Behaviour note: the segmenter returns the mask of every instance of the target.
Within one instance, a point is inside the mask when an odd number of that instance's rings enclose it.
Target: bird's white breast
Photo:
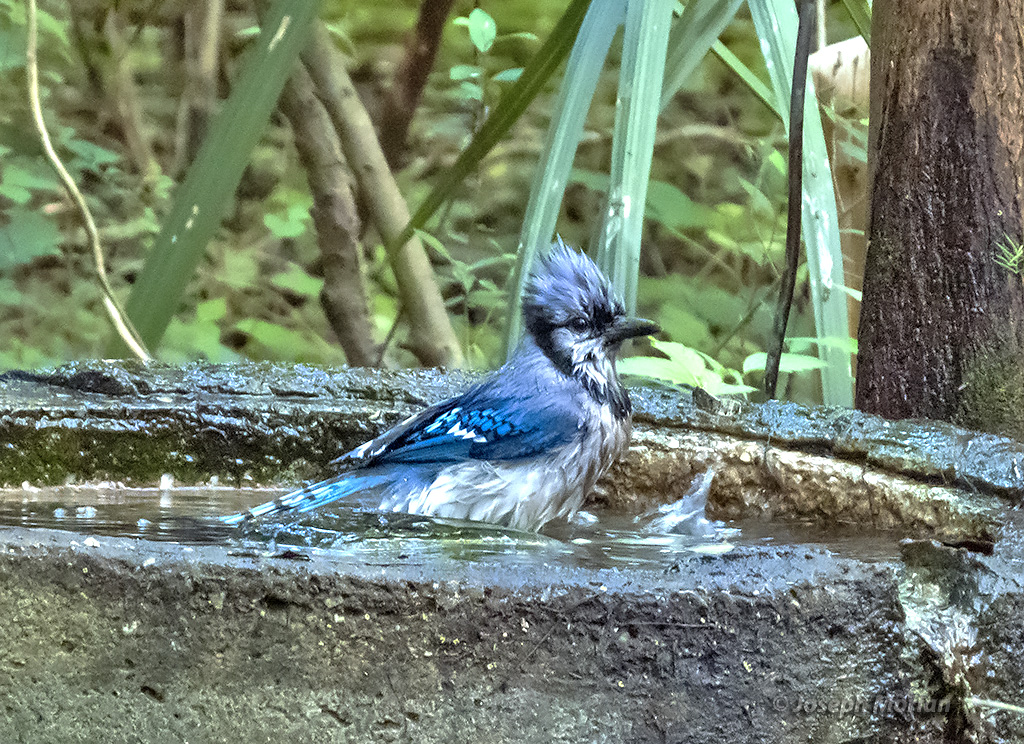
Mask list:
[[[585,497],[608,468],[627,449],[630,432],[629,419],[615,420],[610,407],[587,400],[584,405],[592,407],[590,414],[581,418],[591,424],[579,438],[541,458],[520,462],[469,461],[452,465],[442,470],[433,481],[400,502],[385,500],[380,508],[438,517],[482,521],[534,532],[551,520],[571,516],[580,508]]]

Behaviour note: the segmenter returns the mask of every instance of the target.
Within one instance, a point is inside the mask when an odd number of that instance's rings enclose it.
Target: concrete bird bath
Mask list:
[[[223,513],[267,498],[256,486],[283,487],[324,475],[327,462],[422,405],[452,394],[471,378],[430,372],[336,371],[266,365],[162,367],[91,363],[61,367],[43,380],[9,376],[0,387],[0,606],[0,727],[4,741],[180,741],[793,742],[1023,740],[1024,716],[992,705],[1024,701],[1024,570],[1019,503],[1024,492],[1024,445],[933,423],[887,422],[854,412],[781,405],[728,405],[701,396],[639,391],[632,452],[609,476],[590,508],[602,519],[617,520],[679,497],[696,474],[715,466],[710,515],[742,525],[730,551],[624,544],[451,527],[429,534],[400,524],[314,548],[189,529],[174,515]]]

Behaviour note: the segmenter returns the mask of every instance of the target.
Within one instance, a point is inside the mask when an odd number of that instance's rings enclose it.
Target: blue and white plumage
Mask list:
[[[511,360],[485,380],[460,396],[435,404],[337,460],[345,473],[221,520],[232,525],[284,512],[307,512],[339,500],[360,507],[445,518],[477,520],[534,532],[553,519],[572,516],[600,477],[628,446],[631,424],[631,402],[616,373],[615,356],[624,340],[658,331],[652,322],[627,318],[607,279],[590,259],[557,241],[530,277],[523,302],[523,321],[528,334]]]

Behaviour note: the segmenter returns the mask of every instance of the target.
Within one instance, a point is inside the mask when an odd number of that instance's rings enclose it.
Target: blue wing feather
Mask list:
[[[320,483],[314,484],[245,512],[220,518],[229,525],[282,512],[306,512],[341,499],[351,500],[385,489],[413,490],[426,486],[446,465],[471,460],[504,461],[524,460],[548,453],[571,442],[579,434],[581,423],[574,397],[557,394],[558,386],[564,383],[558,375],[541,376],[544,369],[528,358],[519,370],[510,369],[516,362],[510,362],[505,369],[462,395],[433,405],[331,463],[345,472]],[[419,485],[410,486],[410,478]]]
[[[219,517],[222,523],[234,526],[250,520],[285,512],[302,513],[314,510],[324,505],[355,495],[386,483],[388,479],[386,474],[375,472],[367,473],[348,473],[306,486],[277,499],[263,503],[247,511]]]
[[[536,397],[499,395],[487,382],[463,395],[428,408],[377,438],[359,447],[337,460],[336,464],[364,467],[394,463],[451,463],[474,459],[502,461],[525,459],[569,443],[578,432],[578,418],[569,406],[550,404]]]

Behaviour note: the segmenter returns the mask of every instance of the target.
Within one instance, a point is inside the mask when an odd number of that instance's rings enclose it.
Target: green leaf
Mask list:
[[[301,333],[267,321],[254,319],[244,319],[237,324],[237,329],[249,335],[255,341],[280,358],[295,358],[302,353],[304,344]]]
[[[499,255],[487,257],[470,265],[470,270],[476,273],[495,267],[501,268],[507,272],[509,265],[514,263],[515,259],[515,254],[504,253]]]
[[[218,322],[225,316],[227,308],[226,298],[219,298],[199,303],[196,309],[196,320],[188,323],[174,317],[169,325],[164,340],[163,359],[170,363],[183,363],[194,360],[198,357],[216,363],[235,361],[239,358],[238,354],[221,344],[220,339],[221,332]]]
[[[643,277],[640,285],[646,302],[677,305],[685,308],[697,318],[702,319],[709,325],[713,324],[729,327],[738,322],[748,311],[748,301],[743,297],[708,283],[696,281],[692,278],[676,274],[657,278]]]
[[[50,255],[60,255],[59,247],[61,236],[53,221],[37,211],[17,207],[0,214],[0,271],[4,271],[16,266],[25,264],[38,257]]]
[[[310,217],[307,204],[301,203],[290,203],[283,213],[279,212],[265,214],[263,220],[265,225],[275,237],[283,239],[296,238],[304,234],[307,230]]]
[[[816,357],[785,352],[781,354],[780,373],[798,373],[823,369],[827,366],[824,361]],[[754,371],[764,371],[767,356],[763,351],[749,356],[744,360],[743,369],[744,374]]]
[[[4,277],[0,277],[0,306],[15,307],[23,303],[24,295],[17,288],[13,280]]]
[[[510,32],[512,33],[502,34],[498,37],[498,41],[502,41],[516,39],[531,41],[538,41],[538,36],[531,32]]]
[[[734,72],[767,107],[781,119],[785,118],[777,103],[773,93],[733,52],[720,42],[716,42],[712,47],[712,51]]]
[[[458,87],[458,97],[464,100],[473,101],[483,101],[483,88],[478,83],[466,81],[462,81]]]
[[[705,227],[711,219],[711,211],[705,207],[697,204],[677,187],[667,182],[653,180],[649,183],[644,215],[666,226],[678,230]]]
[[[813,346],[829,346],[840,349],[848,353],[857,354],[857,339],[850,337],[787,337],[786,341],[792,351],[797,352],[802,351]]]
[[[696,351],[682,344],[674,342],[659,342],[657,346],[658,350],[668,355],[668,359],[652,357],[635,357],[624,359],[619,365],[621,371],[636,374],[643,374],[668,380],[677,384],[687,384],[700,387],[701,377],[707,370],[704,360]],[[638,372],[637,368],[646,370],[646,372]]]
[[[201,302],[197,305],[196,312],[197,321],[205,323],[215,322],[224,318],[227,312],[227,299],[222,297]]]
[[[506,69],[495,74],[491,79],[498,82],[514,82],[520,79],[524,69],[520,67]]]
[[[4,196],[18,204],[25,204],[33,191],[62,192],[62,186],[47,161],[40,157],[25,155],[0,155],[0,196]]]
[[[743,0],[689,0],[670,32],[664,84],[661,99],[661,109],[665,106],[685,83],[706,55],[709,48],[717,43],[718,37],[735,16]]]
[[[59,143],[76,157],[68,164],[70,168],[98,172],[102,166],[118,162],[122,158],[119,154],[76,136],[74,130],[70,128],[63,128]]]
[[[714,395],[753,392],[754,388],[741,383],[739,374],[732,370],[727,369],[709,356],[680,343],[659,341],[653,341],[653,346],[660,352],[666,355],[668,359],[653,357],[633,357],[622,360],[618,364],[619,371],[624,374],[630,374],[652,378],[664,381],[674,385],[687,385],[701,388]],[[728,378],[736,381],[731,383]]]
[[[266,321],[252,318],[243,320],[236,324],[237,329],[249,335],[252,341],[262,348],[252,350],[256,356],[272,359],[292,361],[305,361],[317,358],[317,355],[326,355],[330,357],[334,351],[321,339],[312,334],[292,329]]]
[[[0,72],[23,68],[26,63],[26,35],[24,27],[15,27],[13,28],[0,28]]]
[[[844,140],[839,142],[839,148],[841,153],[850,159],[859,162],[863,164],[867,164],[867,150],[865,146],[861,144]]]
[[[17,338],[12,338],[6,344],[4,350],[0,352],[0,369],[37,369],[52,366],[62,361],[66,361],[66,357],[59,359],[54,358]]]
[[[248,250],[225,250],[221,258],[222,266],[222,271],[219,279],[227,286],[237,290],[249,289],[256,284],[259,273],[259,268],[256,255]]]
[[[69,24],[65,19],[59,19],[44,9],[37,9],[37,16],[38,28],[41,35],[49,34],[66,46],[70,44],[70,42],[67,31]]]
[[[750,202],[750,208],[753,213],[761,219],[770,220],[775,218],[776,212],[774,207],[766,195],[757,187],[752,183],[743,177],[739,177],[739,184],[748,195]]]
[[[713,348],[715,344],[714,338],[709,331],[709,325],[707,320],[696,316],[685,307],[683,302],[674,298],[662,303],[656,315],[656,319],[666,335],[670,338],[684,341],[694,348]]]
[[[417,229],[415,233],[422,243],[430,247],[446,260],[451,263],[455,263],[455,259],[451,255],[444,244],[432,234],[426,231]]]
[[[617,365],[618,371],[624,375],[633,375],[662,380],[677,385],[687,385],[698,387],[696,372],[685,364],[680,364],[675,361],[656,357],[629,357],[619,361]],[[694,354],[694,359],[703,369],[703,362]]]
[[[680,230],[707,226],[713,216],[711,210],[694,202],[677,187],[666,182],[651,180],[649,184],[644,217],[654,220],[671,229]],[[603,194],[607,194],[610,182],[610,175],[581,168],[574,168],[570,174],[570,182],[578,183]]]
[[[871,38],[871,17],[872,9],[870,0],[842,0],[860,34],[870,48]]]
[[[450,70],[450,79],[454,81],[462,81],[474,79],[480,77],[482,73],[480,67],[475,65],[462,64],[453,66]]]
[[[482,53],[488,52],[493,44],[497,33],[496,24],[493,18],[485,11],[476,7],[468,16],[468,29],[471,40],[476,48]]]
[[[304,297],[317,297],[324,286],[324,280],[320,278],[311,276],[304,271],[300,266],[292,264],[287,272],[275,274],[270,283],[279,288]]]

